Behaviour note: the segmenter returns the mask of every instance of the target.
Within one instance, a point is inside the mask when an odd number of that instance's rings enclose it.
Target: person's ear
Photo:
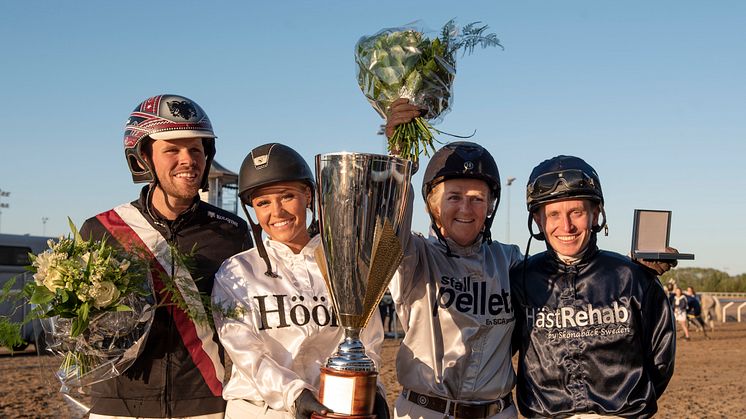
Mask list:
[[[593,205],[593,209],[592,211],[593,215],[592,220],[592,227],[598,226],[599,225],[599,221],[601,210],[600,205]]]
[[[306,201],[307,202],[306,207],[309,209],[311,209],[312,202],[312,198],[313,194],[311,188],[307,186],[304,192],[305,193]]]
[[[541,221],[541,217],[540,213],[543,209],[538,209],[532,213],[533,218],[534,222],[538,227],[539,231],[543,233],[543,227]]]

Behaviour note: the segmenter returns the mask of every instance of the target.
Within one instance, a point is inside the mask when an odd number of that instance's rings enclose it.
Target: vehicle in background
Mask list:
[[[47,242],[50,237],[24,235],[0,234],[0,287],[13,277],[17,278],[10,292],[14,294],[20,293],[24,285],[29,281],[33,281],[32,274],[26,270],[26,266],[30,265],[29,253],[38,254],[49,248]],[[25,301],[11,298],[0,303],[0,316],[9,318],[11,322],[21,322],[31,310],[31,306]],[[39,321],[36,320],[23,325],[21,333],[26,343],[9,349],[20,351],[26,349],[29,343],[35,343],[37,352],[42,353],[44,344],[43,333]]]

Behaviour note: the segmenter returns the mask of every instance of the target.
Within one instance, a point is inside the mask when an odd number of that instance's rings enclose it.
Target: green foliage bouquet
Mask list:
[[[64,358],[56,374],[64,386],[84,386],[116,376],[134,362],[144,342],[152,322],[155,298],[147,259],[136,252],[128,253],[103,241],[83,240],[74,225],[70,222],[72,235],[48,242],[49,248],[38,255],[29,254],[32,264],[28,268],[33,274],[33,280],[24,285],[23,294],[35,308],[24,321],[39,319],[44,330],[45,345],[49,351]]]
[[[460,49],[464,53],[472,53],[475,47],[501,46],[495,34],[485,34],[486,26],[476,22],[468,24],[460,30],[452,19],[444,25],[438,37],[428,38],[421,30],[411,27],[384,29],[371,36],[362,37],[356,44],[355,59],[358,69],[358,83],[365,96],[380,115],[385,118],[392,102],[399,98],[406,98],[424,110],[424,114],[411,122],[398,126],[389,141],[389,150],[397,150],[401,156],[416,162],[422,150],[428,156],[430,149],[434,151],[433,138],[433,129],[428,121],[438,121],[450,108],[452,101],[452,87],[456,72],[456,54]]]

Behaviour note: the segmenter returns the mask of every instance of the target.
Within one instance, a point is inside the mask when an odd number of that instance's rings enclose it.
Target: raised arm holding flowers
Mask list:
[[[422,111],[411,119],[397,124],[387,124],[387,134],[390,149],[405,158],[417,163],[420,153],[435,152],[433,131],[442,132],[431,127],[431,122],[440,120],[448,111],[452,103],[452,87],[456,72],[456,52],[471,53],[477,47],[501,46],[495,34],[485,34],[487,26],[475,21],[459,29],[453,19],[444,25],[438,37],[428,38],[420,29],[409,27],[384,29],[371,36],[361,38],[357,43],[355,57],[358,68],[358,83],[362,91],[376,111],[384,118],[391,113],[391,109],[400,98],[407,99]],[[388,125],[397,126],[392,132],[388,131]]]

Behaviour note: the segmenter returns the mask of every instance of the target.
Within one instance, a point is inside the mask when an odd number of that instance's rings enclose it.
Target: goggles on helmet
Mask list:
[[[581,170],[573,169],[547,173],[536,178],[527,188],[527,196],[529,200],[536,201],[541,201],[552,196],[567,192],[593,191],[595,196],[601,194],[600,189],[591,177]]]

